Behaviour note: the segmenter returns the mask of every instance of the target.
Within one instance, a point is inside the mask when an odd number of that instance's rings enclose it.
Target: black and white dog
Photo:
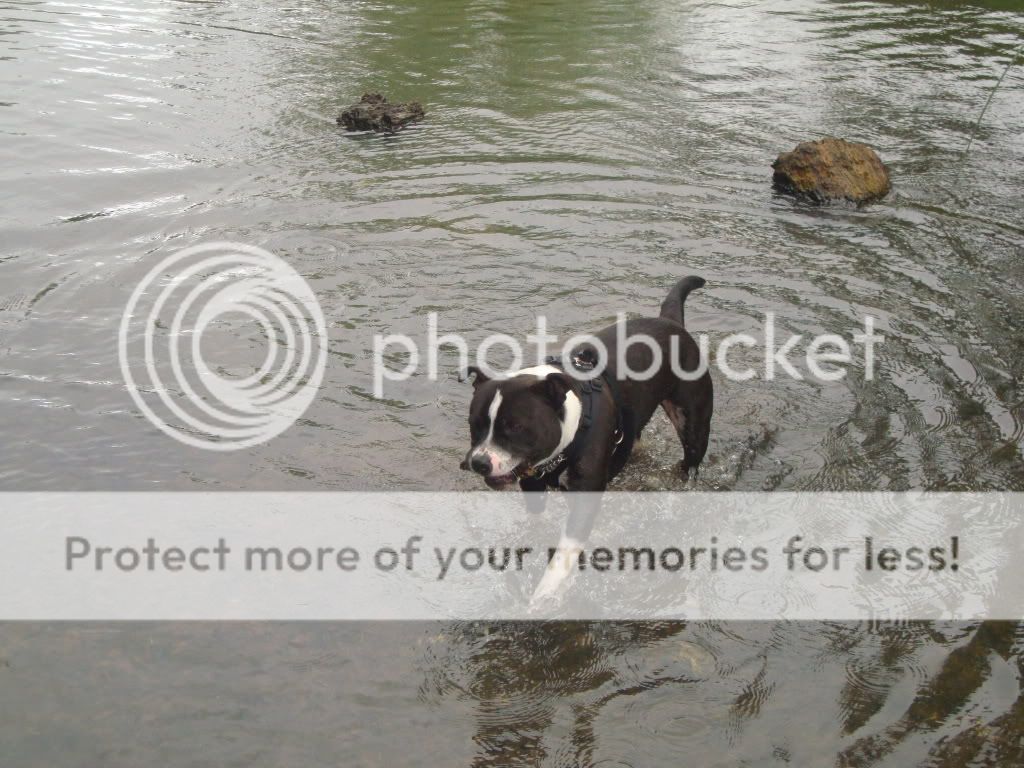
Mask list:
[[[712,381],[706,369],[697,377],[684,375],[700,369],[700,349],[684,326],[683,306],[688,294],[706,283],[693,275],[678,282],[663,303],[659,317],[627,320],[624,329],[612,324],[594,335],[608,352],[602,376],[588,379],[603,354],[594,344],[585,344],[573,351],[569,367],[552,360],[549,364],[523,369],[501,379],[490,379],[473,366],[468,371],[474,378],[469,420],[472,445],[461,467],[477,472],[491,488],[502,488],[517,482],[524,491],[538,491],[561,484],[571,491],[602,491],[625,464],[633,445],[660,404],[679,435],[683,450],[682,473],[695,472],[706,455],[713,405]],[[617,343],[637,337],[647,337],[648,343],[629,343],[620,360]],[[659,368],[652,371],[655,355],[649,343],[661,349]]]
[[[491,379],[472,366],[474,392],[470,407],[471,448],[461,466],[482,475],[489,488],[500,489],[518,483],[523,491],[542,491],[559,485],[570,491],[602,492],[625,464],[634,444],[660,404],[677,432],[683,448],[682,471],[685,477],[696,472],[706,453],[713,407],[712,380],[705,366],[701,371],[699,347],[684,327],[683,305],[689,293],[705,284],[703,279],[692,275],[677,282],[662,305],[659,317],[627,320],[593,334],[598,343],[581,344],[565,363],[552,359],[545,365],[522,369],[506,377]],[[570,511],[559,546],[533,596],[535,601],[552,595],[571,570],[573,560],[588,537],[600,507],[599,494],[569,494]],[[618,344],[626,341],[620,357]],[[644,344],[631,340],[645,337]]]

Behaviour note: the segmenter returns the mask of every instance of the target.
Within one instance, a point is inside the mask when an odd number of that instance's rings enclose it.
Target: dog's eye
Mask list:
[[[505,431],[511,434],[515,434],[519,433],[523,431],[523,425],[517,422],[512,422],[506,421],[504,425]]]

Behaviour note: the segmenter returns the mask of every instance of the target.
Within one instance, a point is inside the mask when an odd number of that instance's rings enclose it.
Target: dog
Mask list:
[[[599,513],[601,494],[626,463],[634,445],[660,404],[676,431],[683,448],[681,467],[684,477],[695,476],[706,454],[713,410],[713,386],[707,366],[701,366],[701,350],[684,326],[684,304],[690,292],[706,285],[703,279],[692,275],[679,281],[664,300],[659,317],[628,320],[605,328],[570,353],[568,363],[550,357],[545,365],[526,368],[502,378],[490,378],[476,367],[467,368],[474,387],[469,416],[471,447],[460,467],[479,473],[490,488],[501,489],[518,484],[523,491],[536,492],[558,487],[577,492],[566,494],[569,510],[557,548],[553,549],[544,573],[530,600],[531,609],[551,599],[569,576]],[[526,493],[527,509],[536,512],[544,508],[544,493]],[[639,337],[649,340],[640,344],[630,341]],[[618,343],[625,342],[620,361]],[[661,350],[657,361],[654,348]]]
[[[700,349],[684,327],[683,306],[690,292],[706,285],[702,278],[690,276],[679,281],[669,293],[658,316],[633,319],[607,327],[570,352],[566,361],[550,357],[545,365],[526,368],[502,378],[489,378],[475,366],[466,370],[473,379],[473,394],[469,409],[470,450],[461,466],[482,476],[489,488],[504,488],[518,483],[523,492],[542,492],[553,486],[580,493],[566,494],[569,512],[557,548],[553,549],[542,579],[529,600],[531,609],[553,598],[569,576],[599,513],[601,493],[629,459],[633,446],[659,405],[665,410],[683,446],[682,472],[685,477],[695,476],[707,452],[715,397],[708,366],[700,366]],[[545,507],[543,493],[526,493],[526,509],[537,513]]]
[[[606,328],[593,335],[601,345],[586,342],[571,352],[569,365],[551,358],[543,365],[522,369],[502,378],[489,378],[475,366],[467,369],[474,387],[469,416],[471,446],[461,466],[482,476],[489,488],[502,489],[518,483],[523,491],[540,491],[561,486],[570,491],[602,492],[624,466],[634,445],[659,405],[664,409],[683,446],[681,469],[686,478],[696,474],[707,450],[713,407],[713,385],[706,365],[701,375],[690,375],[700,370],[700,348],[684,327],[684,304],[689,293],[706,285],[702,277],[690,276],[678,281],[662,304],[659,318],[632,319]],[[647,337],[660,351],[660,364],[652,371],[655,353],[646,343],[629,343],[630,338]],[[620,359],[617,345],[622,337],[628,345]],[[602,376],[591,376],[601,366]]]

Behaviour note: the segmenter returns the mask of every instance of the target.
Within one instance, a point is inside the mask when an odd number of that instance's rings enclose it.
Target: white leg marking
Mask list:
[[[583,543],[563,534],[560,539],[556,552],[549,562],[542,578],[535,590],[530,602],[532,606],[555,595],[559,588],[576,567],[579,554],[583,548]]]

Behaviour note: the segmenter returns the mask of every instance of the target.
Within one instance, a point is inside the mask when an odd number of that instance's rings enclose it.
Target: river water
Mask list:
[[[0,155],[0,487],[4,490],[472,490],[480,484],[456,467],[466,447],[468,386],[458,382],[454,352],[441,352],[442,378],[389,383],[385,400],[371,396],[373,334],[424,336],[426,314],[437,311],[442,332],[529,334],[539,313],[562,337],[610,323],[618,312],[652,314],[678,276],[701,274],[709,283],[688,302],[687,326],[714,338],[758,330],[767,311],[784,333],[852,335],[871,314],[884,338],[873,380],[858,366],[841,382],[716,380],[716,413],[700,490],[1024,490],[1024,301],[1024,70],[1020,3],[788,2],[415,2],[5,2],[0,5]],[[629,625],[7,625],[0,632],[0,737],[5,765],[537,765],[1021,765],[1021,632],[1003,625],[689,624]],[[328,318],[331,351],[321,394],[297,425],[266,445],[230,454],[195,450],[171,440],[142,417],[126,391],[117,362],[116,329],[129,294],[154,263],[184,247],[220,239],[261,246],[281,256],[310,282]],[[771,194],[770,161],[799,141],[828,134],[869,142],[892,169],[894,192],[867,208],[810,209]],[[368,89],[425,103],[428,120],[393,137],[344,135],[333,117]],[[677,441],[660,415],[616,488],[682,490]],[[260,339],[239,333],[237,347],[255,347]]]

